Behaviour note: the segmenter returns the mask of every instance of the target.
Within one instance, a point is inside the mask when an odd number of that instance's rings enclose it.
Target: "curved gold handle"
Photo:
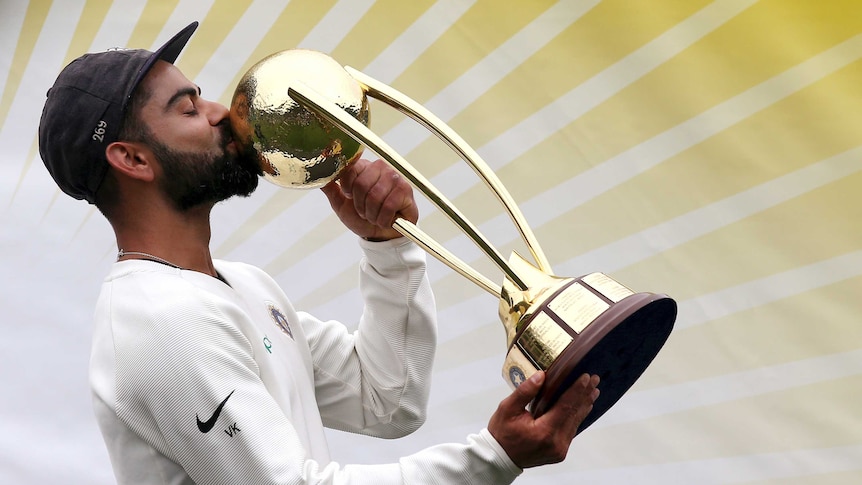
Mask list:
[[[429,110],[405,94],[349,66],[345,66],[345,70],[365,88],[368,95],[385,103],[413,119],[432,132],[443,141],[473,168],[474,172],[481,178],[496,196],[506,210],[536,262],[539,269],[548,274],[553,274],[550,264],[522,213],[512,197],[495,173],[474,149],[455,131]]]

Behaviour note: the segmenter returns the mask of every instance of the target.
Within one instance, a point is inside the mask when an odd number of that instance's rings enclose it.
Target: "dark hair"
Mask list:
[[[128,102],[126,110],[118,136],[118,141],[149,141],[151,134],[150,130],[142,120],[141,113],[142,108],[152,96],[151,90],[139,85],[132,94]]]

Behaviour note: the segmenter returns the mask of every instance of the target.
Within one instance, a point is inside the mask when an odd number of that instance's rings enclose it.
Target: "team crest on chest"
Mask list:
[[[276,325],[292,339],[294,338],[288,321],[282,311],[273,304],[269,302],[268,307],[268,311],[270,316]]]

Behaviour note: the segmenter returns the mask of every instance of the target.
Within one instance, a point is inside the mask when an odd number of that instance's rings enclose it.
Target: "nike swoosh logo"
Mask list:
[[[235,391],[231,391],[231,392],[218,406],[210,418],[202,422],[197,414],[196,415],[197,425],[199,430],[203,433],[208,433],[214,426],[222,410],[226,403],[233,393]]]

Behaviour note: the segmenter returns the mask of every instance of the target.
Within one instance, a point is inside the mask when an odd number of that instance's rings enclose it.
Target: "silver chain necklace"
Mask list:
[[[117,259],[118,261],[125,256],[130,255],[142,256],[151,260],[157,262],[164,264],[177,269],[185,269],[180,266],[161,258],[147,253],[142,252],[130,251],[126,251],[121,248],[118,252]]]

